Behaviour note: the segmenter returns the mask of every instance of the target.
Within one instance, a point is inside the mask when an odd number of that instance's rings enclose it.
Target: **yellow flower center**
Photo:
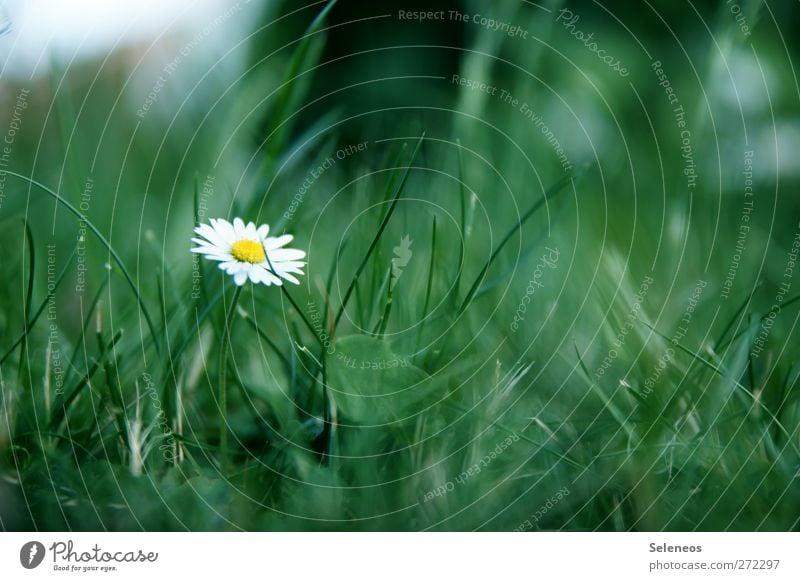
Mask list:
[[[253,240],[244,239],[236,241],[232,246],[231,253],[236,260],[254,264],[263,262],[266,258],[266,257],[263,245],[259,242]]]

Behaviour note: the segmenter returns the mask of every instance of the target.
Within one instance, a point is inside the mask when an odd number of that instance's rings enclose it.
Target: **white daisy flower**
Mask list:
[[[252,222],[246,224],[239,218],[235,218],[233,224],[223,219],[210,219],[210,225],[204,223],[193,230],[200,237],[191,239],[197,246],[190,251],[202,254],[208,259],[220,262],[219,267],[234,278],[234,282],[241,287],[248,279],[254,283],[282,285],[282,278],[297,285],[299,282],[292,274],[304,275],[301,269],[306,263],[301,260],[306,256],[305,251],[283,247],[294,239],[292,235],[284,235],[276,237],[268,237],[269,227],[266,223],[258,227]]]

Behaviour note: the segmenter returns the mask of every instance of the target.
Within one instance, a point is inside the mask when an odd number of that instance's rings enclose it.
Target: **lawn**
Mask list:
[[[0,293],[0,527],[4,530],[107,531],[328,530],[535,531],[800,530],[800,363],[798,357],[800,198],[797,7],[788,2],[613,3],[561,2],[242,2],[212,4],[181,34],[170,29],[83,57],[55,48],[35,76],[14,74],[14,29],[0,37],[0,245],[4,250]],[[195,248],[214,240],[230,266]]]

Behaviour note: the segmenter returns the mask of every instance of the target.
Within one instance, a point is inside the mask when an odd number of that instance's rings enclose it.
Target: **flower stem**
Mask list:
[[[306,326],[311,332],[316,341],[321,345],[322,341],[312,325],[308,320],[306,316],[289,293],[285,285],[281,285],[281,290],[283,294],[298,313]]]
[[[289,293],[285,284],[281,284],[280,288],[283,294],[298,313],[306,326],[311,332],[315,340],[322,346],[322,341],[312,325],[308,320],[303,311]],[[269,270],[276,278],[280,278],[269,257],[268,252],[266,255],[266,260],[268,264]]]
[[[227,408],[227,386],[226,382],[228,349],[230,348],[230,342],[231,330],[234,318],[235,308],[242,290],[242,286],[237,286],[227,312],[220,349],[218,383],[218,401],[220,413],[219,437],[220,443],[220,468],[223,475],[227,473],[228,455],[228,433]]]

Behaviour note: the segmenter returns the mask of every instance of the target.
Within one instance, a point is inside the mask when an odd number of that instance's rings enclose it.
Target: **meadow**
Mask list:
[[[340,2],[234,2],[204,14],[191,34],[131,44],[81,61],[57,52],[39,77],[16,77],[7,72],[18,51],[0,36],[0,232],[3,272],[0,289],[0,528],[7,530],[529,531],[800,530],[800,407],[798,347],[800,225],[799,114],[797,7],[788,2],[644,2],[636,8],[614,2]],[[218,218],[269,225],[270,236],[292,235],[291,248],[306,252],[299,284],[241,284],[193,248],[194,228]]]

